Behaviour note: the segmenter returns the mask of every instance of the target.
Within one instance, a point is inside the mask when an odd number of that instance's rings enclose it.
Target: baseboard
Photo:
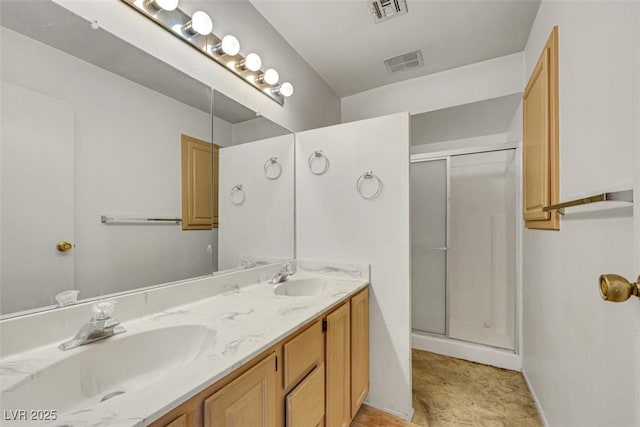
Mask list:
[[[410,414],[404,414],[378,405],[374,402],[370,401],[366,399],[363,403],[369,406],[387,413],[399,418],[409,421],[412,421],[415,411],[413,407],[410,407]]]
[[[539,415],[543,423],[544,427],[549,427],[549,423],[548,423],[541,406],[536,394],[524,370],[522,370],[522,374],[524,378],[531,395],[534,401]]]
[[[511,370],[521,371],[522,367],[522,360],[521,356],[512,351],[450,339],[421,334],[412,332],[412,345],[415,349],[427,351],[474,362]]]

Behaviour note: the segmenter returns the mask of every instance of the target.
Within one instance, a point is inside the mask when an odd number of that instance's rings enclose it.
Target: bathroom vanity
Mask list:
[[[91,314],[91,303],[6,320],[0,323],[2,354],[0,362],[2,425],[50,425],[185,426],[240,426],[247,425],[286,426],[348,425],[367,395],[369,387],[369,344],[368,267],[341,267],[310,261],[295,261],[298,272],[282,283],[274,285],[267,282],[282,268],[278,264],[229,273],[112,298],[117,304],[112,316],[120,321],[126,332],[65,351],[57,347],[81,328]],[[50,410],[52,415],[46,420],[30,418],[40,410]],[[19,419],[22,410],[26,411],[26,418]]]
[[[368,289],[365,288],[354,295],[341,300],[337,306],[326,311],[297,331],[290,334],[216,383],[167,413],[151,424],[155,427],[212,426],[284,425],[289,426],[314,426],[323,425],[332,426],[348,426],[360,407],[368,391]]]

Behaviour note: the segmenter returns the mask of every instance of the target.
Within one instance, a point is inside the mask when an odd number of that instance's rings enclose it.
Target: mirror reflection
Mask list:
[[[268,245],[255,252],[247,245],[219,266],[219,253],[225,253],[218,236],[225,224],[222,199],[229,200],[219,190],[226,168],[220,164],[225,148],[290,133],[232,100],[208,87],[52,2],[27,0],[1,2],[1,100],[2,122],[0,168],[0,315],[6,317],[74,302],[212,274],[218,270],[250,266],[259,262],[294,256],[292,251],[270,252]],[[251,231],[258,224],[238,223],[239,218],[250,222],[258,215],[246,214],[227,224]],[[284,226],[293,230],[293,207]],[[248,197],[244,212],[256,207]],[[223,241],[235,244],[236,234]],[[251,241],[251,233],[241,236]]]

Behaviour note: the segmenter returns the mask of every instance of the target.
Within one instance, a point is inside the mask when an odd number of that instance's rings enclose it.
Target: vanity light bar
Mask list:
[[[212,32],[216,25],[204,11],[197,11],[191,17],[178,7],[178,0],[120,0],[188,44],[279,104],[284,105],[285,98],[293,95],[293,86],[290,82],[278,83],[280,79],[278,72],[273,67],[262,71],[262,60],[256,53],[250,53],[245,57],[240,53],[240,44],[237,38],[229,34],[220,37]]]

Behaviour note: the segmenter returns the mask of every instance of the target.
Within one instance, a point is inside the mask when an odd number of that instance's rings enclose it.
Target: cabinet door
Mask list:
[[[557,203],[559,198],[558,119],[558,75],[557,26],[553,31],[533,71],[523,96],[523,213],[525,224],[528,228],[548,229],[555,230],[559,229],[559,214],[555,212],[543,212],[544,207]]]
[[[325,409],[325,373],[323,365],[317,367],[293,390],[286,396],[286,427],[315,427],[325,425],[323,424]]]
[[[351,298],[351,417],[354,418],[367,395],[369,390],[369,307],[368,288]]]
[[[218,211],[217,207],[218,187],[218,164],[219,146],[185,135],[181,135],[182,175],[182,230],[207,230],[218,227]]]
[[[276,354],[272,354],[264,360],[205,400],[204,406],[205,414],[205,426],[212,427],[268,427],[276,425]]]
[[[349,426],[351,418],[350,371],[350,302],[347,302],[326,317],[326,353],[325,357],[326,379],[326,425],[332,427]]]

